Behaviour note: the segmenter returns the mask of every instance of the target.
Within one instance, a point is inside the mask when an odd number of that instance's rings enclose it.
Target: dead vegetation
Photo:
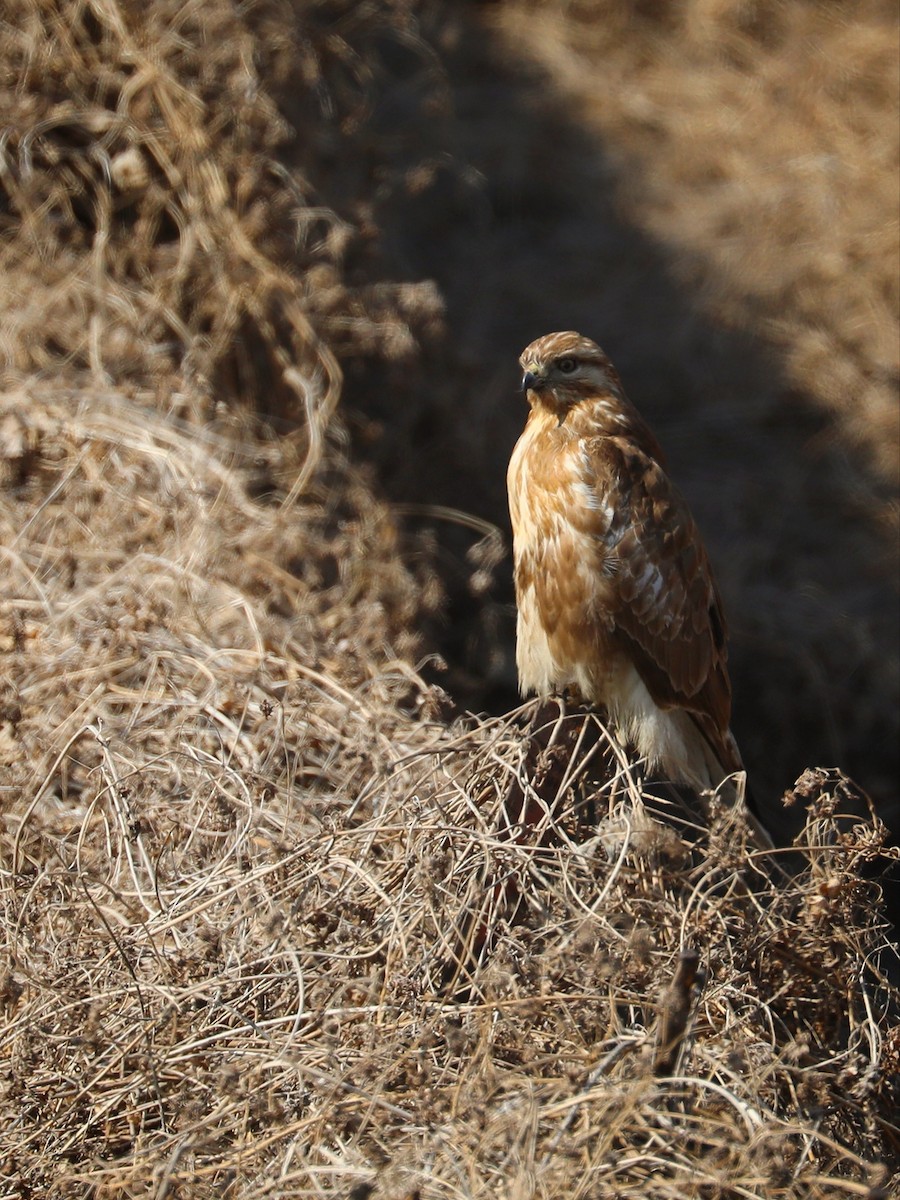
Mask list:
[[[703,301],[723,323],[751,329],[779,347],[788,386],[830,412],[832,437],[843,436],[893,485],[900,481],[897,318],[899,304],[900,221],[896,210],[900,141],[895,117],[900,105],[900,71],[896,50],[896,8],[879,0],[848,7],[763,0],[740,4],[701,0],[685,5],[555,4],[526,0],[498,7],[498,25],[511,43],[527,44],[619,160],[628,163],[626,202],[633,217],[666,243],[677,242],[679,272],[705,287]]]
[[[4,8],[0,87],[8,120],[0,146],[0,355],[0,521],[4,585],[0,599],[0,1047],[0,1195],[12,1198],[419,1197],[806,1197],[888,1197],[900,1180],[898,999],[875,876],[893,853],[878,818],[840,818],[853,789],[837,772],[805,775],[796,798],[810,813],[798,851],[809,864],[791,883],[769,883],[725,812],[691,857],[673,834],[640,825],[629,803],[600,788],[590,830],[573,820],[570,788],[524,842],[497,836],[503,798],[524,757],[516,716],[448,721],[444,694],[421,677],[422,620],[440,606],[441,586],[428,542],[415,543],[346,450],[336,352],[396,371],[441,321],[436,289],[376,274],[390,256],[366,223],[363,168],[340,214],[322,204],[311,177],[340,177],[341,137],[359,161],[388,153],[368,128],[367,89],[399,43],[434,76],[439,66],[414,17],[436,19],[430,6],[314,2],[299,6],[14,0]],[[474,909],[494,930],[466,996],[442,993],[439,976],[460,920]],[[491,901],[490,880],[512,877],[524,902],[516,919]]]

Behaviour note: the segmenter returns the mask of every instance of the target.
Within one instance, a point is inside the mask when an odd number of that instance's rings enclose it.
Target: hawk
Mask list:
[[[548,334],[529,345],[520,358],[530,414],[508,465],[508,491],[513,534],[517,625],[517,666],[521,693],[546,697],[569,690],[590,707],[603,707],[620,736],[638,752],[652,772],[698,791],[715,788],[744,767],[730,727],[731,691],[726,662],[726,624],[707,553],[687,504],[666,475],[663,452],[646,423],[626,397],[619,376],[606,354],[591,340],[572,331]]]

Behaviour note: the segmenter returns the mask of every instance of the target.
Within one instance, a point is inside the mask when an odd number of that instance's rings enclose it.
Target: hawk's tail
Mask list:
[[[715,791],[729,804],[739,807],[744,813],[758,848],[768,850],[774,847],[773,840],[761,821],[748,785],[746,771],[735,739],[729,728],[722,733],[714,728],[710,719],[703,714],[685,713],[686,719],[683,732],[688,758],[682,780],[699,791]]]

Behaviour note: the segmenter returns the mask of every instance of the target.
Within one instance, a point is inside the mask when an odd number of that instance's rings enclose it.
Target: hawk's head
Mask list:
[[[609,358],[595,342],[573,331],[566,331],[546,335],[531,343],[522,354],[519,360],[524,373],[522,387],[530,404],[542,403],[560,412],[569,408],[582,399],[612,394],[620,401],[624,398],[619,377]]]

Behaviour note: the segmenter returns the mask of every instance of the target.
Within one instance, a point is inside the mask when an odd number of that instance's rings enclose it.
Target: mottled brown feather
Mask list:
[[[621,712],[634,703],[626,671],[633,667],[659,711],[682,711],[702,734],[725,775],[742,767],[730,729],[731,693],[727,670],[726,629],[721,601],[701,537],[685,501],[668,478],[661,449],[644,421],[626,398],[616,371],[597,345],[575,332],[548,335],[528,347],[521,359],[531,414],[510,463],[509,488],[513,528],[520,645],[517,655],[523,691],[547,692],[577,685],[587,702]]]
[[[723,706],[709,712],[718,725],[727,725],[730,718],[730,690],[727,684],[724,621],[721,602],[697,528],[686,503],[656,461],[624,444],[621,438],[592,439],[587,447],[592,487],[603,490],[605,501],[614,509],[622,537],[615,548],[616,586],[612,614],[615,625],[637,643],[662,673],[663,686],[656,676],[650,689],[655,700],[664,707],[679,706],[705,711],[703,691],[711,675],[723,676],[726,686],[709,699]]]

